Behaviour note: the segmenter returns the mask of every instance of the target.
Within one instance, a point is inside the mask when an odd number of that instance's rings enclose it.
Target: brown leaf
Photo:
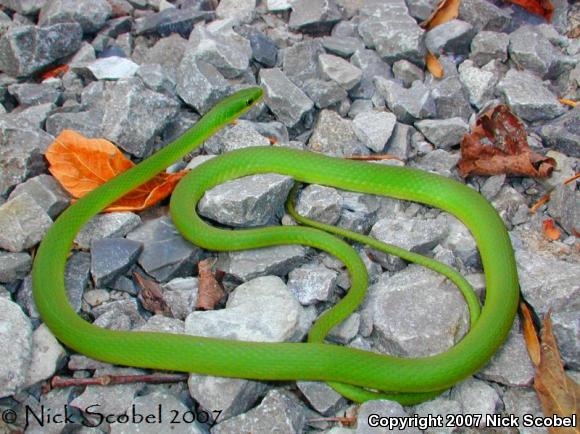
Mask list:
[[[138,297],[144,309],[145,309],[156,314],[160,314],[165,316],[172,317],[172,313],[163,296],[163,290],[159,284],[153,280],[146,278],[140,274],[135,272],[133,275],[141,289],[138,294]]]
[[[40,75],[40,80],[45,80],[49,78],[57,78],[61,77],[70,69],[69,65],[65,64],[63,65],[56,66],[44,72]]]
[[[72,130],[64,130],[47,149],[45,155],[49,163],[49,171],[73,197],[79,198],[103,184],[117,175],[133,167],[134,163],[122,154],[120,150],[109,141],[102,139],[89,139]],[[169,196],[177,183],[186,173],[185,171],[173,174],[161,173],[118,200],[106,209],[106,211],[139,211],[151,206]]]
[[[536,329],[534,325],[531,313],[526,303],[520,302],[521,321],[522,323],[523,335],[530,358],[535,367],[540,364],[541,353],[540,344]]]
[[[542,229],[545,236],[550,239],[554,241],[559,239],[561,235],[561,231],[555,226],[554,221],[553,219],[550,218],[546,219],[542,222]]]
[[[554,7],[550,0],[507,0],[510,2],[519,6],[534,14],[542,16],[549,22],[551,22],[554,9]]]
[[[217,304],[223,297],[225,294],[221,286],[212,272],[211,268],[212,266],[212,261],[208,259],[198,262],[199,278],[199,286],[197,304],[197,308],[208,310],[213,310]]]
[[[536,370],[534,381],[534,387],[542,405],[544,416],[558,415],[560,417],[571,417],[578,413],[578,402],[580,398],[580,386],[576,383],[565,373],[556,340],[552,332],[552,325],[549,312],[544,320],[541,338],[541,360],[539,365]],[[578,429],[573,427],[565,428],[549,428],[548,432],[556,434],[578,433]]]
[[[545,157],[532,151],[527,142],[527,134],[523,123],[510,110],[508,106],[501,104],[488,110],[477,119],[476,124],[471,133],[464,136],[461,145],[461,158],[458,164],[460,175],[465,177],[471,174],[482,175],[491,175],[506,174],[537,177],[548,177],[556,166],[556,161],[551,158]]]
[[[441,0],[438,5],[436,9],[428,19],[424,21],[421,25],[424,29],[429,30],[441,24],[445,23],[454,19],[458,17],[459,13],[459,7],[462,0]]]
[[[428,52],[426,56],[426,64],[427,68],[432,75],[436,78],[443,78],[444,74],[444,72],[443,68],[441,64],[436,56],[429,52]]]

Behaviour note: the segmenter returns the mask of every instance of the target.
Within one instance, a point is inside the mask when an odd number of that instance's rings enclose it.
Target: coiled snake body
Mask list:
[[[519,290],[515,262],[510,240],[502,221],[490,204],[476,192],[461,183],[433,174],[408,168],[391,167],[327,157],[313,153],[277,147],[256,147],[234,151],[204,163],[182,179],[171,198],[171,214],[176,226],[185,237],[198,246],[215,251],[248,249],[284,244],[302,244],[326,251],[340,259],[348,269],[352,283],[348,294],[335,306],[321,315],[310,331],[308,343],[267,343],[245,342],[174,334],[109,330],[97,327],[78,316],[67,301],[64,278],[66,259],[76,234],[86,222],[113,202],[160,172],[252,107],[262,96],[261,88],[250,88],[238,92],[220,102],[181,137],[144,161],[80,199],[60,216],[50,229],[37,251],[32,271],[34,299],[41,317],[58,339],[71,348],[93,358],[116,364],[221,376],[269,380],[325,380],[353,400],[362,401],[378,397],[393,399],[405,404],[418,402],[432,397],[483,367],[504,341],[512,325],[517,307]],[[196,213],[196,205],[205,191],[222,182],[247,175],[273,172],[291,176],[301,182],[320,184],[358,192],[384,195],[418,202],[443,209],[459,218],[470,230],[476,240],[485,272],[486,298],[480,314],[476,298],[463,288],[464,280],[454,271],[435,261],[388,245],[388,251],[427,266],[450,277],[463,291],[471,312],[471,329],[459,343],[444,353],[416,359],[400,358],[324,343],[324,338],[330,329],[350,315],[363,299],[367,284],[367,272],[356,252],[346,242],[324,231],[326,225],[275,227],[229,231],[207,225]],[[359,236],[361,242],[372,244],[367,238]]]

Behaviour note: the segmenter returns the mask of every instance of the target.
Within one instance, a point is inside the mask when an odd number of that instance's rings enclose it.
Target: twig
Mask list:
[[[125,384],[138,383],[140,382],[152,384],[174,383],[188,380],[188,374],[144,374],[142,375],[105,375],[97,377],[87,378],[67,378],[56,376],[52,378],[50,383],[52,388],[61,388],[75,386],[82,386],[97,385],[104,386],[118,384]]]
[[[547,193],[541,197],[538,201],[531,206],[529,212],[532,214],[536,213],[539,208],[550,200],[551,191]],[[571,183],[580,178],[580,173],[578,173],[573,176],[567,179],[562,183],[565,185],[567,185]]]
[[[392,155],[386,154],[382,154],[384,155],[380,155],[358,156],[354,156],[346,157],[346,159],[354,160],[371,161],[392,160],[397,160],[402,162],[403,160],[399,158]]]

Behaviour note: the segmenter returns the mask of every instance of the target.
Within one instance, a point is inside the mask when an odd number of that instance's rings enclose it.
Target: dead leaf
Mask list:
[[[557,415],[560,417],[571,417],[578,414],[578,402],[580,399],[580,386],[565,373],[556,340],[552,331],[552,325],[549,312],[544,319],[543,328],[541,335],[541,359],[539,364],[536,369],[536,373],[534,379],[534,386],[542,406],[544,415],[547,416]],[[557,434],[578,433],[578,429],[573,427],[567,428],[560,427],[558,428],[547,428],[550,433]]]
[[[462,0],[441,0],[435,10],[429,18],[422,23],[421,22],[421,27],[427,30],[430,30],[435,27],[441,24],[445,23],[454,19],[458,17],[459,13],[459,7]]]
[[[522,323],[523,335],[530,358],[535,367],[540,364],[541,354],[541,349],[539,340],[536,329],[534,325],[530,310],[525,302],[520,302],[521,322]]]
[[[550,175],[556,166],[556,161],[551,158],[545,157],[532,151],[527,142],[527,135],[524,125],[521,120],[514,115],[506,105],[500,104],[488,110],[477,119],[476,124],[471,133],[464,136],[461,145],[461,158],[458,164],[460,175],[465,177],[471,174],[480,175],[491,175],[506,174],[537,177],[546,177]]]
[[[49,78],[58,78],[63,76],[70,69],[69,65],[65,64],[64,65],[60,65],[52,68],[48,70],[41,74],[40,78],[42,79],[40,80],[45,80]]]
[[[225,294],[220,284],[212,272],[212,262],[209,258],[198,262],[199,286],[197,304],[197,308],[208,310],[213,310],[219,301],[223,298]]]
[[[443,68],[441,64],[436,56],[429,52],[428,52],[426,56],[426,64],[427,68],[432,75],[436,78],[440,79],[444,77],[444,72]]]
[[[545,236],[550,239],[554,241],[558,240],[561,236],[561,231],[555,226],[554,221],[553,219],[550,218],[546,219],[542,222],[542,229]]]
[[[138,298],[142,304],[143,308],[155,314],[160,314],[165,316],[172,317],[172,313],[163,296],[163,290],[159,284],[155,281],[147,278],[134,271],[133,275],[137,283],[141,288],[138,294]]]
[[[536,213],[539,208],[550,200],[551,196],[551,192],[549,192],[541,197],[537,202],[530,207],[530,213],[532,214]],[[580,178],[580,173],[577,173],[577,174],[567,179],[562,184],[567,185],[575,181],[579,178]]]
[[[49,171],[73,197],[80,198],[119,174],[133,167],[134,163],[122,154],[120,150],[109,141],[102,139],[89,139],[72,130],[64,130],[47,149],[45,155],[49,163]],[[175,174],[161,173],[121,198],[111,205],[104,211],[139,211],[151,206],[169,196],[177,183],[187,172],[183,171]]]
[[[554,11],[554,7],[550,0],[508,0],[508,1],[521,7],[534,14],[542,16],[549,22],[551,22],[553,13]]]
[[[570,99],[565,98],[561,98],[560,97],[559,102],[565,105],[567,105],[574,108],[575,107],[577,106],[578,102]]]

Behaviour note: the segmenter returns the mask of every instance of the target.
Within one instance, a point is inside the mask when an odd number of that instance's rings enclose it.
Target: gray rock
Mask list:
[[[46,170],[46,164],[43,155],[49,144],[53,141],[53,137],[26,121],[12,118],[8,115],[0,115],[0,194],[5,195],[11,187],[20,183],[30,177],[38,175]]]
[[[267,106],[283,124],[290,128],[294,127],[303,119],[309,116],[314,106],[313,102],[308,98],[304,92],[288,79],[288,77],[278,68],[261,69],[259,73],[260,84],[262,85],[265,91],[264,101]]]
[[[564,113],[566,110],[553,93],[547,89],[540,79],[527,71],[518,71],[514,69],[510,69],[504,78],[499,82],[497,87],[507,103],[516,115],[527,121],[550,120]]]
[[[571,302],[553,312],[551,316],[554,334],[557,340],[562,359],[567,367],[571,369],[580,369],[580,342],[579,338],[580,334],[580,305],[576,299],[572,299]]]
[[[447,421],[448,414],[453,417],[462,413],[462,407],[459,402],[442,397],[438,397],[434,399],[420,404],[414,407],[414,413],[421,417],[427,418],[432,417],[442,416],[444,421]],[[425,433],[430,434],[441,433],[441,434],[454,432],[457,428],[444,426],[442,427],[432,427],[425,430]]]
[[[105,0],[83,0],[79,1],[73,0],[54,0],[47,3],[40,12],[39,21],[39,25],[44,26],[49,26],[57,23],[76,22],[81,25],[84,33],[87,34],[95,33],[101,29],[112,15],[113,11],[111,5]]]
[[[504,185],[500,191],[492,201],[492,204],[504,221],[504,222],[509,228],[512,223],[511,221],[522,204],[527,206],[525,199],[519,192],[509,185]]]
[[[170,95],[175,95],[175,90],[176,84],[165,72],[162,66],[158,64],[147,64],[139,66],[136,74],[144,83],[148,88],[156,92],[163,93]]]
[[[65,270],[65,284],[67,291],[67,297],[71,305],[76,312],[80,311],[82,302],[83,294],[89,283],[91,258],[89,253],[76,251],[68,258]]]
[[[72,400],[69,405],[84,412],[89,406],[95,411],[101,412],[104,414],[117,415],[124,414],[130,408],[130,404],[136,396],[137,392],[143,388],[143,383],[126,384],[114,385],[105,387],[101,386],[87,386],[81,395]],[[116,367],[110,366],[111,367],[95,369],[94,377],[106,375],[136,375],[143,374],[143,371],[135,368]],[[100,405],[94,408],[95,403]]]
[[[300,328],[305,312],[294,296],[279,277],[273,276],[265,276],[254,279],[239,286],[230,294],[225,309],[210,311],[199,311],[193,312],[186,318],[185,329],[186,333],[197,336],[214,337],[229,339],[262,342],[276,342],[293,341],[301,338],[303,332]],[[258,304],[260,309],[255,309]]]
[[[212,154],[219,154],[229,152],[238,149],[254,146],[271,146],[270,140],[257,131],[258,127],[256,123],[243,120],[238,120],[234,125],[230,125],[219,131],[207,140],[204,144],[204,149]]]
[[[214,18],[214,12],[208,11],[202,11],[195,8],[169,8],[164,10],[135,20],[135,34],[140,35],[158,34],[164,38],[173,34],[178,34],[184,38],[189,37],[195,24],[203,21],[207,21]]]
[[[375,49],[381,58],[390,64],[398,60],[405,59],[420,65],[424,64],[425,47],[423,38],[424,30],[420,28],[416,21],[409,15],[404,2],[397,1],[390,4],[385,4],[384,7],[399,6],[399,10],[375,14],[362,22],[358,27],[358,31],[368,48]]]
[[[152,47],[148,49],[141,60],[137,59],[133,55],[133,60],[140,64],[158,64],[162,66],[164,71],[168,76],[171,79],[176,83],[177,70],[181,62],[188,45],[187,40],[183,39],[179,34],[175,33],[161,39]]]
[[[436,111],[435,103],[431,95],[430,89],[425,86],[422,82],[416,81],[412,84],[411,88],[407,89],[398,84],[397,82],[378,77],[374,79],[378,92],[384,97],[390,110],[394,113],[399,121],[405,123],[411,123],[417,119],[422,119],[436,116]]]
[[[289,10],[293,7],[292,6],[289,0],[267,0],[267,7],[268,11],[273,12],[280,12],[284,11]]]
[[[478,378],[510,386],[530,386],[533,382],[535,372],[535,368],[530,359],[524,339],[523,335],[519,330],[519,320],[514,325],[507,340],[484,368],[476,374]]]
[[[419,158],[415,163],[411,164],[411,166],[420,168],[420,169],[434,172],[447,177],[452,177],[453,175],[452,171],[456,166],[460,158],[458,153],[453,154],[443,149],[436,149]]]
[[[344,37],[331,36],[327,36],[322,38],[322,43],[324,47],[328,52],[342,57],[347,58],[351,56],[358,50],[364,49],[364,45],[360,38],[343,36]]]
[[[435,54],[444,53],[468,54],[471,42],[476,33],[472,25],[464,21],[455,19],[437,26],[427,32],[425,36],[425,45],[430,52]]]
[[[139,328],[145,324],[144,318],[140,314],[138,305],[136,299],[132,298],[114,301],[102,300],[102,303],[93,307],[91,311],[96,318],[93,324],[99,327],[115,330],[130,330]]]
[[[299,31],[306,33],[318,34],[327,32],[341,19],[341,15],[334,0],[297,0],[292,2],[292,12],[290,16],[289,25],[290,29]]]
[[[495,87],[498,81],[497,75],[490,71],[488,71],[473,66],[470,61],[464,61],[459,68],[459,76],[461,81],[465,86],[469,94],[469,102],[479,109],[481,109],[487,103],[495,97]]]
[[[155,315],[149,318],[145,324],[137,328],[138,331],[159,332],[165,333],[180,334],[184,334],[184,321],[179,319],[174,318],[170,318],[162,315]]]
[[[550,200],[548,204],[548,213],[570,234],[580,231],[580,194],[576,189],[573,184],[567,185],[560,183],[550,195]]]
[[[41,324],[32,334],[32,349],[27,381],[27,385],[32,385],[51,377],[63,364],[66,353],[64,349],[57,340],[45,324]]]
[[[50,115],[46,121],[46,131],[51,135],[56,136],[66,129],[72,129],[87,137],[98,137],[102,136],[103,125],[102,124],[103,113],[97,110],[90,110],[92,111],[76,112],[58,112]]]
[[[37,27],[28,25],[11,27],[0,39],[0,69],[12,76],[19,77],[28,76],[61,59],[76,52],[80,48],[82,35],[82,30],[80,25],[76,23],[61,23],[46,27]]]
[[[36,177],[32,178],[17,186],[9,196],[9,200],[14,198],[22,194],[26,194],[33,198],[36,203],[53,219],[59,215],[62,211],[68,207],[70,201],[70,197],[66,191],[61,186],[56,179],[49,175],[43,174]]]
[[[315,104],[317,108],[323,109],[340,102],[347,98],[347,94],[346,90],[334,81],[315,79],[308,79],[303,83],[302,88],[306,94]]]
[[[318,59],[319,55],[324,53],[324,49],[320,40],[315,39],[297,43],[283,50],[283,70],[287,77],[298,86],[301,86],[306,80],[319,78],[319,64]],[[261,74],[266,71],[260,71]]]
[[[34,246],[42,239],[52,224],[52,220],[48,215],[35,201],[32,197],[24,193],[8,201],[0,206],[0,227],[4,228],[0,236],[0,248],[14,252],[19,252]]]
[[[521,291],[525,298],[532,306],[537,314],[542,318],[550,309],[555,311],[563,308],[574,300],[578,299],[580,289],[577,284],[580,277],[580,271],[574,264],[560,260],[554,257],[542,256],[529,250],[520,248],[516,245],[515,250]]]
[[[424,134],[427,139],[438,148],[449,149],[460,143],[465,134],[469,132],[469,126],[462,118],[456,117],[455,118],[436,120],[423,120],[415,122],[415,127]]]
[[[180,105],[173,99],[147,89],[140,79],[125,79],[118,81],[106,91],[103,123],[105,127],[103,132],[105,137],[117,144],[126,151],[138,157],[143,157],[149,153],[156,135],[162,131],[177,113]]]
[[[341,217],[337,225],[345,229],[366,234],[377,220],[377,213],[379,206],[375,197],[353,192],[338,190],[343,199],[343,205],[341,213]]]
[[[544,125],[539,128],[538,132],[545,142],[547,146],[561,151],[570,156],[580,158],[580,149],[577,144],[580,143],[580,128],[577,126],[580,125],[580,107],[577,107],[567,113],[551,122]]]
[[[340,57],[329,54],[321,54],[318,58],[322,77],[334,81],[346,90],[349,90],[356,86],[360,81],[362,77],[362,71],[347,61]]]
[[[183,58],[181,63],[177,71],[177,85],[176,90],[178,95],[189,105],[202,114],[206,113],[215,103],[225,97],[229,90],[228,83],[220,72],[212,65],[201,60],[198,60],[193,52],[189,51]]]
[[[206,433],[209,423],[205,426],[199,420],[191,421],[188,417],[189,413],[195,412],[177,396],[169,391],[161,389],[157,389],[150,393],[138,396],[131,400],[123,403],[119,402],[124,410],[126,408],[129,421],[128,423],[120,422],[110,423],[110,434],[129,434],[137,432],[143,434],[155,434],[161,432],[171,432],[175,434],[201,434]],[[147,423],[146,415],[155,415],[155,423]],[[145,417],[144,421],[139,422],[138,416]],[[195,416],[191,415],[192,420]]]
[[[392,134],[387,144],[385,151],[394,156],[406,162],[409,156],[411,142],[411,136],[415,129],[409,125],[397,122],[395,126]]]
[[[32,327],[30,321],[16,303],[2,297],[0,300],[0,310],[3,314],[0,318],[0,356],[2,360],[0,367],[0,397],[11,396],[26,384],[32,351]]]
[[[140,66],[128,59],[122,57],[112,56],[108,57],[100,58],[88,64],[86,67],[94,77],[96,80],[116,80],[133,77]]]
[[[463,414],[482,414],[482,419],[480,423],[480,427],[486,426],[484,425],[486,415],[496,414],[500,407],[501,403],[501,399],[497,391],[492,387],[483,381],[473,378],[469,378],[454,386],[451,391],[450,398],[462,403]]]
[[[175,278],[163,286],[164,292],[163,297],[167,304],[174,318],[184,320],[190,313],[194,311],[197,304],[198,290],[198,278],[190,277],[184,278]]]
[[[460,117],[467,121],[473,113],[470,103],[468,91],[463,85],[458,76],[449,76],[432,84],[431,96],[435,102],[437,117],[445,119],[455,117]]]
[[[466,266],[474,268],[479,268],[481,265],[481,261],[475,240],[465,225],[456,218],[447,214],[448,235],[442,243],[443,246],[452,250],[453,252],[462,262]]]
[[[216,67],[225,78],[234,78],[240,76],[248,69],[250,60],[252,53],[250,42],[246,39],[234,33],[213,33],[201,28],[193,31],[189,39],[186,54],[192,53],[195,58],[206,62]]]
[[[368,111],[358,114],[353,120],[353,129],[358,138],[370,149],[375,152],[382,152],[391,136],[396,124],[396,117],[393,113]]]
[[[468,22],[475,28],[478,33],[481,30],[488,30],[500,32],[504,30],[509,26],[511,19],[511,11],[499,7],[485,0],[465,0],[461,2],[459,9],[459,19]]]
[[[217,269],[221,270],[242,281],[247,281],[259,276],[270,275],[284,276],[296,267],[302,264],[306,261],[306,256],[307,252],[306,248],[300,245],[284,245],[257,249],[246,251],[220,253],[218,256]]]
[[[25,123],[37,128],[42,129],[46,119],[51,112],[53,111],[54,107],[50,102],[46,104],[41,104],[25,108],[21,111],[13,111],[12,113],[5,115],[5,118],[11,120],[16,124],[20,122]]]
[[[101,240],[97,240],[92,243],[91,250],[91,274],[96,287],[104,287],[108,285],[130,268],[135,262],[143,247],[142,243],[122,238],[106,238]]]
[[[129,212],[113,212],[111,213],[99,214],[93,217],[81,230],[75,238],[75,244],[84,249],[89,249],[93,241],[105,238],[118,238],[123,237],[141,224],[141,218],[136,214]]]
[[[241,1],[235,0],[225,0],[220,2],[216,10],[216,17],[222,19],[231,19],[241,23],[248,23],[252,21],[255,15],[256,0],[245,0]]]
[[[12,253],[0,251],[0,282],[7,283],[22,279],[29,273],[32,265],[32,259],[28,253]]]
[[[506,413],[515,415],[520,420],[525,415],[532,415],[535,417],[543,417],[542,407],[535,391],[530,388],[508,388],[503,395],[503,400]],[[548,434],[547,428],[541,427],[525,427],[521,426],[519,430],[521,434]]]
[[[168,216],[164,216],[148,221],[127,235],[128,239],[141,242],[144,246],[138,262],[146,272],[160,282],[191,273],[194,264],[199,258],[202,250],[182,238]]]
[[[254,406],[260,397],[264,396],[268,389],[268,385],[262,382],[243,379],[215,377],[191,374],[188,381],[188,387],[191,395],[203,408],[210,409],[220,409],[222,412],[218,420],[220,422],[245,412]]]
[[[43,7],[47,0],[1,0],[0,4],[20,14],[25,15],[32,15],[36,13]]]
[[[416,265],[410,265],[406,269],[391,276],[389,280],[383,279],[369,288],[369,303],[365,305],[364,314],[372,318],[374,326],[373,339],[376,347],[389,354],[398,356],[419,357],[431,355],[446,351],[458,342],[467,331],[469,314],[463,298],[454,286],[449,284],[444,277],[432,271]]]
[[[250,432],[257,434],[271,433],[273,428],[276,427],[276,431],[281,434],[294,434],[300,432],[304,429],[306,422],[306,410],[298,399],[286,392],[282,392],[275,389],[268,393],[260,405],[245,413],[227,420],[216,425],[212,430],[212,434],[244,434]]]
[[[520,27],[509,35],[509,52],[510,58],[517,66],[528,70],[541,77],[544,77],[550,69],[550,67],[555,58],[555,53],[556,49],[544,35],[540,32],[536,31],[535,26],[527,25]]]
[[[398,61],[393,64],[393,73],[395,78],[402,81],[405,87],[410,87],[413,82],[417,80],[422,81],[424,80],[424,73],[422,69],[418,67],[414,64],[406,60],[403,59]]]
[[[471,47],[470,58],[476,65],[480,67],[494,60],[498,60],[504,63],[507,59],[507,52],[510,41],[510,37],[508,34],[504,33],[489,31],[481,31],[475,35],[471,43]]]
[[[9,93],[15,98],[21,107],[27,107],[42,104],[56,104],[56,103],[60,97],[61,93],[54,85],[43,83],[17,83],[9,86],[8,89]]]
[[[273,67],[277,64],[278,54],[278,49],[272,40],[261,32],[253,32],[249,39],[252,50],[252,56],[255,61],[266,67]]]
[[[297,381],[297,386],[313,408],[319,413],[325,416],[329,416],[335,413],[338,409],[346,404],[346,400],[329,386],[325,383],[304,381]]]
[[[338,273],[325,267],[326,266],[315,264],[306,264],[291,271],[288,276],[288,288],[296,297],[302,305],[308,305],[316,303],[320,301],[328,301],[334,294]]]
[[[277,216],[281,216],[286,198],[293,184],[292,177],[275,174],[263,174],[244,177],[236,180],[231,180],[217,186],[206,192],[199,204],[199,214],[223,224],[238,227],[264,226],[275,221]]]
[[[356,313],[351,314],[348,318],[341,323],[335,326],[329,333],[327,339],[330,341],[345,345],[352,341],[357,335],[360,329],[361,325],[361,316],[358,312],[354,312]]]
[[[398,402],[383,400],[374,400],[365,402],[361,405],[358,412],[357,423],[355,434],[373,434],[377,432],[377,427],[371,426],[369,423],[369,417],[373,414],[380,415],[380,417],[393,418],[406,418],[410,417],[403,407]],[[389,432],[411,434],[418,434],[421,432],[416,428],[411,427],[403,429],[395,428],[389,430]]]
[[[387,79],[392,78],[392,74],[390,66],[380,58],[380,57],[374,50],[364,49],[356,51],[350,59],[353,65],[362,70],[362,76],[360,82],[357,86],[349,91],[349,94],[354,98],[362,98],[369,99],[374,95],[375,91],[374,77],[379,76]]]
[[[340,218],[343,201],[342,197],[334,188],[312,184],[304,188],[300,193],[295,205],[298,213],[305,217],[331,225],[334,225]]]
[[[312,134],[308,142],[309,149],[313,151],[335,156],[368,155],[369,151],[357,138],[353,128],[352,121],[348,119],[343,119],[337,112],[330,110],[322,110],[319,114]]]

